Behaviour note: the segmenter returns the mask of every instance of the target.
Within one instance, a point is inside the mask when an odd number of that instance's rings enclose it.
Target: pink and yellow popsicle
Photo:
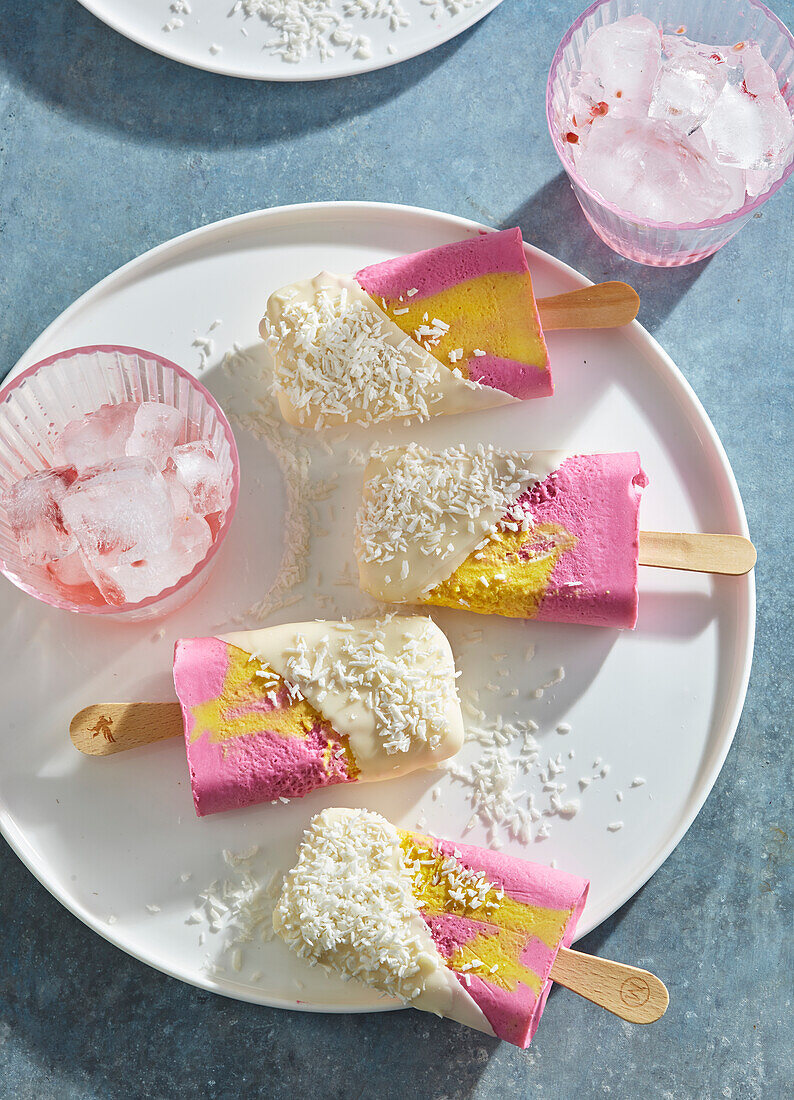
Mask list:
[[[391,617],[379,620],[301,623],[215,637],[178,640],[174,660],[174,681],[182,712],[190,777],[196,811],[199,816],[248,806],[259,802],[300,797],[314,789],[335,784],[391,778],[454,756],[463,742],[463,723],[457,696],[454,660],[445,634],[428,619]]]
[[[465,378],[521,399],[549,396],[553,391],[548,352],[543,335],[520,229],[513,228],[410,254],[367,267],[356,273],[356,281],[371,297],[382,304],[389,317],[405,332],[433,351],[436,358],[457,366]]]
[[[563,452],[510,452],[483,447],[470,451],[458,446],[438,453],[413,445],[381,452],[372,458],[366,470],[362,503],[357,517],[356,546],[361,588],[388,602],[432,604],[512,617],[628,628],[636,624],[638,604],[639,504],[647,480],[636,452],[572,456]]]
[[[293,425],[319,428],[329,424],[370,424],[493,407],[553,393],[548,357],[520,231],[513,229],[478,236],[363,268],[353,277],[327,273],[288,285],[270,296],[260,330],[274,354],[276,391],[283,416]]]
[[[570,946],[587,897],[587,880],[503,854],[401,830],[369,810],[328,809],[315,816],[300,845],[298,863],[288,875],[273,917],[275,930],[304,960],[373,987],[416,1007],[457,1021],[522,1047],[528,1046],[538,1026],[552,982],[551,971],[560,948]]]

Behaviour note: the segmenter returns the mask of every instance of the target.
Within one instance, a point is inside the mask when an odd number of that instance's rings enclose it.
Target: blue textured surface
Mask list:
[[[790,552],[794,402],[791,239],[794,226],[794,183],[767,205],[731,244],[709,261],[676,271],[652,271],[619,259],[595,238],[578,210],[548,139],[543,112],[545,79],[555,46],[585,0],[508,0],[473,30],[432,53],[388,70],[321,86],[253,84],[192,71],[137,48],[103,26],[71,0],[0,0],[0,376],[72,300],[120,264],[178,233],[234,213],[290,202],[341,198],[397,201],[445,210],[497,225],[521,224],[525,237],[596,279],[625,277],[641,291],[641,318],[690,379],[720,433],[740,484],[758,550],[759,626],[752,682],[738,736],[715,790],[683,842],[645,888],[581,946],[652,968],[668,981],[673,1003],[662,1021],[646,1029],[624,1024],[564,991],[554,992],[532,1050],[524,1052],[419,1013],[341,1017],[289,1013],[228,1001],[161,976],[102,941],[57,904],[0,841],[0,1095],[18,1098],[161,1097],[543,1097],[776,1098],[794,1094],[792,1010],[791,686],[787,678],[794,641]],[[794,23],[794,0],[776,0],[777,14]]]

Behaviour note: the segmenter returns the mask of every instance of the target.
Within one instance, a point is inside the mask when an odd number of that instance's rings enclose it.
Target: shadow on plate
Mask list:
[[[6,69],[38,99],[96,127],[151,142],[185,145],[197,150],[260,146],[283,141],[368,113],[410,89],[443,64],[476,32],[476,26],[433,50],[395,66],[365,74],[317,83],[262,82],[212,74],[162,57],[126,39],[72,0],[49,0],[46,9],[13,0],[0,0],[0,53]],[[164,16],[168,14],[167,0],[162,0]]]
[[[648,570],[642,569],[640,579],[640,596],[637,629],[638,633],[673,639],[691,639],[703,632],[715,618],[718,610],[714,596],[696,592],[680,593],[643,591],[643,575]]]

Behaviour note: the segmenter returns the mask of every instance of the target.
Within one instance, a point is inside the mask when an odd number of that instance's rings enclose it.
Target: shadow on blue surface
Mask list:
[[[173,147],[180,144],[206,150],[265,145],[326,128],[351,117],[365,114],[403,94],[455,54],[476,31],[476,26],[436,49],[395,66],[363,75],[320,82],[285,83],[253,81],[207,73],[162,57],[131,42],[95,18],[74,0],[49,0],[46,5],[21,4],[18,0],[0,0],[0,62],[28,93],[52,107],[97,127]]]
[[[502,227],[520,225],[526,241],[539,247],[574,267],[595,282],[611,279],[620,279],[635,287],[641,298],[640,321],[651,333],[656,330],[707,268],[711,258],[679,268],[655,268],[636,263],[621,257],[600,240],[586,221],[565,173],[561,172],[544,185],[528,200],[503,220]]]

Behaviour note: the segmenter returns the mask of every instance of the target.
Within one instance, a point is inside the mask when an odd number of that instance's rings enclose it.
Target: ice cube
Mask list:
[[[744,203],[746,199],[746,179],[747,173],[742,169],[717,163],[714,158],[712,151],[701,127],[688,136],[688,142],[695,150],[712,168],[723,180],[729,188],[730,196],[726,201],[725,210],[720,214],[738,210]]]
[[[580,129],[589,125],[595,117],[607,113],[606,96],[606,91],[602,82],[597,76],[587,72],[576,71],[571,74],[568,83],[568,124],[575,129]]]
[[[125,402],[115,405],[111,404],[105,405],[81,418],[68,423],[56,441],[54,451],[56,464],[74,465],[79,472],[124,455],[126,443],[132,430],[138,404],[134,402]]]
[[[179,572],[176,579],[187,574],[205,557],[211,546],[213,540],[210,528],[206,520],[199,516],[192,514],[178,520],[175,527],[172,552],[176,553],[179,559]]]
[[[126,454],[130,456],[144,456],[150,458],[161,471],[170,452],[176,443],[184,425],[184,414],[171,406],[156,402],[143,402],[137,407],[131,432],[126,444]]]
[[[72,552],[61,558],[48,564],[47,569],[51,576],[63,586],[71,588],[89,585],[94,587],[92,579],[87,571],[75,541],[75,548]]]
[[[182,486],[177,484],[188,510],[181,509],[174,517],[171,543],[168,548],[145,559],[134,561],[121,561],[105,564],[102,591],[108,601],[117,605],[124,603],[134,603],[157,594],[174,585],[204,559],[212,544],[212,534],[206,521],[194,513],[190,507],[189,496]]]
[[[174,512],[163,476],[150,459],[139,457],[125,457],[88,470],[72,484],[62,501],[61,508],[66,527],[77,539],[87,571],[107,600],[112,603],[126,602],[125,590],[115,580],[116,572],[154,558],[170,549],[173,535]]]
[[[778,87],[777,78],[756,44],[750,42],[739,54],[741,68],[736,73],[736,80],[726,82],[710,116],[702,126],[715,158],[719,163],[754,171],[781,172],[794,155],[794,121]]]
[[[0,501],[7,512],[9,523],[18,541],[22,557],[30,563],[45,563],[59,559],[74,550],[76,545],[74,539],[65,528],[61,509],[61,505],[69,487],[77,477],[75,466],[64,466],[39,471],[25,476],[5,490]]]
[[[176,476],[189,493],[196,513],[203,516],[225,510],[227,481],[211,447],[203,441],[195,441],[174,448],[171,455]]]
[[[655,80],[649,111],[650,117],[663,119],[684,133],[690,133],[702,125],[711,113],[726,82],[727,68],[724,58],[715,51],[711,56],[692,42],[693,49],[681,49],[662,63]]]
[[[773,170],[746,170],[745,173],[747,196],[752,199],[768,190],[781,176],[786,164]]]
[[[752,42],[746,44],[745,48],[739,53],[745,88],[750,95],[782,99],[776,74],[764,57],[757,43]]]
[[[205,556],[212,542],[212,538],[206,521],[192,515],[188,524],[181,528],[171,548],[146,560],[114,564],[106,567],[100,589],[107,602],[117,605],[137,602],[160,593],[176,584],[194,568]]]
[[[175,517],[177,521],[196,514],[192,497],[178,477],[173,463],[169,462],[164,470],[163,475],[173,508]]]
[[[180,435],[184,422],[184,415],[172,407],[158,402],[146,401],[142,402],[125,402],[115,405],[105,405],[66,426],[55,444],[55,458],[59,463],[72,464],[80,471],[124,456],[149,457],[160,470]]]
[[[579,168],[587,182],[607,200],[640,217],[676,223],[697,222],[720,216],[730,210],[735,191],[688,139],[664,121],[647,119],[620,119],[607,116],[592,127],[581,154]]]
[[[661,60],[661,37],[658,29],[651,20],[639,15],[632,16],[600,27],[588,38],[582,53],[581,70],[599,78],[605,89],[609,113],[617,118],[645,115],[649,106],[655,80]]]
[[[693,41],[684,35],[664,34],[661,39],[663,54],[666,59],[686,59],[690,60],[694,58],[715,63],[730,63],[730,52],[727,48]]]

